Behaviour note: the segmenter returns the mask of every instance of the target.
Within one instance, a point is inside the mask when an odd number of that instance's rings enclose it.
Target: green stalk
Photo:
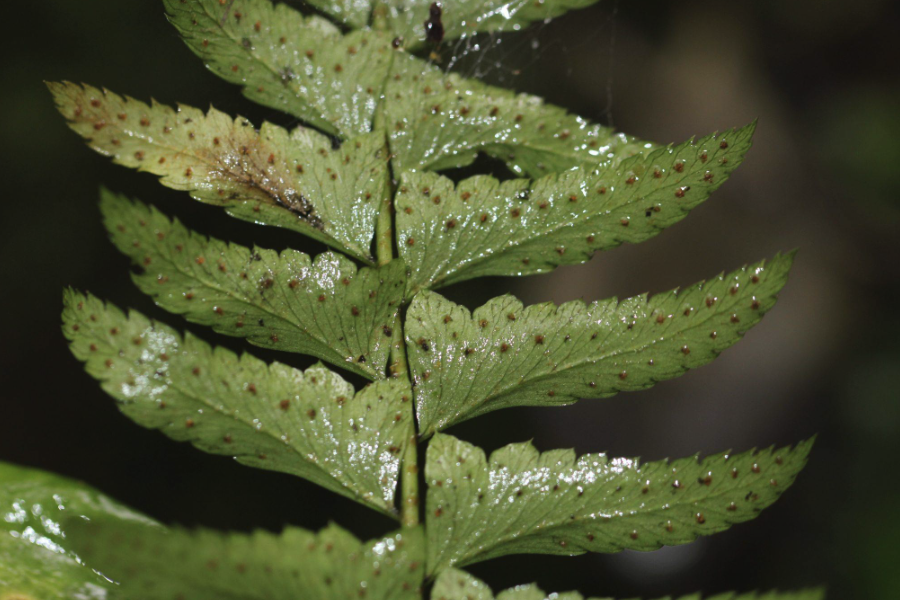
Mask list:
[[[414,527],[419,524],[419,481],[418,476],[419,470],[417,462],[418,456],[417,449],[418,439],[415,422],[414,403],[410,400],[410,410],[414,413],[411,421],[410,436],[401,464],[400,482],[401,486],[401,522],[404,527]],[[391,359],[391,377],[409,377],[404,339],[402,327],[402,319],[398,316],[393,330]]]
[[[417,448],[418,438],[416,429],[414,404],[411,398],[409,403],[412,414],[408,445],[401,460],[400,486],[401,500],[401,522],[404,527],[416,527],[419,523],[419,513]],[[402,315],[398,314],[395,320],[392,333],[390,376],[397,378],[409,378],[403,328]],[[392,241],[393,233],[390,200],[388,200],[379,217],[376,230],[378,259],[380,266],[391,261],[393,252]],[[385,213],[388,218],[381,218]]]
[[[418,436],[416,427],[414,403],[410,400],[409,404],[412,414],[409,441],[401,461],[400,486],[400,504],[401,522],[403,527],[416,527],[419,523],[419,507],[418,454],[417,450]],[[384,199],[376,224],[376,255],[379,267],[393,260],[394,217],[392,201],[395,191],[393,182],[389,179],[385,186]],[[409,377],[404,337],[402,314],[398,314],[393,325],[390,372],[391,377]],[[375,130],[379,129],[383,116],[382,111],[376,111]]]
[[[376,256],[378,266],[383,266],[390,262],[393,258],[393,229],[392,206],[392,195],[393,189],[389,179],[385,186],[384,195],[384,199],[381,206],[376,223]]]

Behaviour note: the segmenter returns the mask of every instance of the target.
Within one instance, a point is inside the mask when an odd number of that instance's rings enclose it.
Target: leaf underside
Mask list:
[[[539,97],[520,94],[448,73],[411,55],[397,55],[385,88],[385,125],[389,133],[394,169],[398,173],[409,170],[439,170],[467,166],[481,152],[504,161],[516,174],[535,178],[581,166],[613,166],[626,157],[651,149],[652,145],[568,114],[564,109],[544,103]]]
[[[586,304],[578,300],[558,306],[548,303],[526,307],[511,295],[498,297],[472,312],[431,291],[417,294],[409,309],[405,332],[421,434],[426,435],[490,411],[517,406],[546,406],[570,404],[581,398],[605,398],[622,391],[641,390],[714,360],[720,352],[734,344],[773,307],[793,262],[793,253],[749,266],[711,280],[650,297],[643,295],[619,301],[615,298]]]
[[[805,462],[813,441],[802,442],[795,447],[710,456],[699,461],[697,457],[641,464],[637,459],[611,458],[599,453],[576,457],[573,450],[555,450],[540,454],[530,443],[512,444],[493,453],[488,462],[482,450],[445,434],[437,434],[428,446],[426,463],[427,497],[428,572],[434,574],[446,569],[516,553],[572,555],[588,552],[616,552],[624,549],[653,550],[665,545],[677,545],[727,529],[730,525],[754,518],[758,512],[772,504],[793,482]]]
[[[532,23],[554,18],[570,10],[583,8],[595,4],[596,0],[457,0],[441,3],[441,22],[444,32],[444,41],[448,41],[482,32],[519,31]],[[425,21],[429,19],[432,0],[388,0],[387,5],[388,24],[392,32],[401,37],[406,47],[415,48],[426,42]],[[331,3],[326,0],[318,0],[312,4],[327,10],[324,6]]]
[[[401,261],[393,261],[383,268],[358,268],[352,261],[330,251],[313,258],[295,250],[276,251],[230,244],[192,232],[178,222],[143,204],[105,191],[100,205],[113,243],[143,271],[133,277],[139,288],[167,310],[184,315],[189,321],[210,326],[219,333],[244,338],[261,347],[312,355],[371,379],[384,378],[391,343],[391,329],[403,298],[406,272]]]
[[[186,191],[201,202],[224,207],[229,214],[247,221],[288,228],[330,245],[365,262],[372,262],[370,249],[388,175],[385,142],[382,133],[370,133],[348,141],[335,151],[329,138],[310,129],[297,128],[292,133],[266,122],[258,131],[244,118],[234,119],[212,108],[206,113],[184,105],[176,109],[157,103],[151,105],[104,90],[70,83],[50,83],[60,112],[69,120],[69,125],[95,150],[122,165],[158,175],[165,186]]]
[[[272,76],[282,73],[283,64],[297,64],[289,59],[300,46],[291,43],[289,35],[299,33],[309,46],[319,40],[314,35],[324,37],[339,30],[319,17],[304,17],[285,5],[272,6],[268,1],[239,1],[229,8],[218,0],[165,0],[170,18],[186,37],[191,48],[205,59],[218,59],[221,65],[209,65],[212,70],[230,81],[248,86],[256,82],[264,86],[262,91],[247,91],[247,96],[265,105],[284,109],[300,118],[311,109],[295,98],[285,98],[287,88],[299,96],[290,79],[283,81]],[[484,32],[518,31],[535,22],[554,18],[568,11],[593,5],[597,0],[516,0],[509,2],[494,0],[464,0],[442,5],[443,40],[448,41]],[[431,0],[390,0],[384,4],[384,19],[392,38],[396,37],[401,45],[408,48],[418,48],[426,42],[425,21],[429,19]],[[374,2],[370,0],[309,0],[309,5],[352,29],[365,29],[373,17]],[[267,91],[265,85],[274,82],[283,84]],[[245,69],[232,70],[234,63]]]
[[[101,382],[103,389],[117,400],[121,411],[141,426],[158,430],[177,441],[187,441],[207,452],[231,456],[244,465],[296,475],[395,517],[394,499],[400,458],[411,428],[410,393],[408,382],[397,380],[377,381],[358,392],[338,375],[319,365],[302,372],[279,363],[267,364],[249,355],[238,356],[222,348],[214,348],[189,334],[183,338],[171,328],[132,311],[128,316],[94,297],[66,291],[63,318],[64,332],[76,357],[86,363],[86,371]]]
[[[436,170],[469,165],[480,151],[505,161],[516,173],[536,177],[582,165],[610,164],[653,146],[576,117],[533,96],[517,94],[449,73],[411,54],[398,53],[390,48],[393,36],[363,28],[343,35],[332,25],[318,17],[304,17],[283,4],[274,7],[266,0],[236,0],[225,7],[217,0],[166,0],[170,17],[192,49],[222,78],[244,86],[245,95],[262,104],[281,109],[331,134],[347,137],[371,131],[382,101],[385,127],[390,131],[395,172],[420,168]],[[475,10],[465,26],[485,31],[496,30],[501,22],[515,28],[533,20],[591,3],[580,0],[547,1],[538,6],[528,1],[505,6],[495,13],[492,2],[457,5],[447,10]],[[431,4],[417,0],[413,6],[396,4],[387,7],[387,24],[408,31],[410,27],[425,31],[417,12],[427,13]],[[357,27],[365,23],[369,5],[346,1],[342,3],[317,2],[313,5]],[[455,26],[468,17],[460,15],[447,21],[451,37],[463,31]],[[421,36],[405,39],[416,46]]]
[[[455,569],[448,569],[439,575],[431,594],[431,600],[495,600],[495,596],[485,583],[465,572]],[[706,596],[706,600],[821,600],[824,596],[824,592],[818,588],[797,591],[783,592],[774,591],[762,593],[755,592],[747,593],[725,593]],[[519,586],[501,592],[496,596],[496,600],[584,600],[583,596],[576,592],[548,594],[533,584]],[[705,597],[699,593],[678,597],[678,600],[701,600]],[[672,600],[668,597],[660,600]],[[603,600],[597,598],[587,600]]]
[[[69,525],[79,519],[88,519],[98,523],[152,527],[152,522],[83,484],[42,471],[0,463],[0,548],[0,597],[4,600],[71,600],[75,598],[111,598],[116,588],[109,580],[85,565],[73,548]]]
[[[285,4],[272,5],[268,0],[233,0],[224,5],[218,0],[165,0],[170,21],[175,25],[188,45],[204,62],[210,70],[227,81],[243,86],[244,94],[253,101],[288,113],[330,134],[349,137],[369,132],[377,105],[392,57],[391,36],[367,30],[342,35],[336,26],[317,16],[306,17]]]
[[[419,597],[424,570],[424,536],[421,527],[394,532],[365,544],[334,524],[317,533],[291,527],[279,534],[258,531],[248,535],[164,528],[81,483],[41,471],[0,463],[0,557],[0,597],[4,600],[69,600],[76,599],[169,600],[186,597],[195,600],[231,599],[330,598],[350,600],[412,600]]]
[[[442,12],[440,21],[443,28],[443,40],[446,42],[484,32],[518,31],[537,21],[544,21],[563,14],[569,10],[583,8],[594,4],[596,0],[516,0],[511,2],[498,0],[460,0],[452,3],[441,3]],[[427,40],[425,22],[429,19],[432,0],[391,0],[383,3],[384,17],[387,27],[405,48],[420,48]],[[376,3],[369,0],[311,0],[307,3],[353,29],[360,29],[368,24]]]
[[[615,166],[577,169],[531,181],[522,179],[502,182],[487,176],[471,177],[454,186],[452,179],[428,172],[405,172],[397,198],[397,241],[400,255],[411,269],[410,290],[434,288],[481,276],[516,276],[547,272],[558,266],[586,262],[594,252],[610,249],[624,242],[640,243],[684,218],[688,212],[708,198],[741,163],[750,145],[755,123],[746,127],[689,141],[674,147],[654,149],[627,159]]]
[[[311,598],[357,600],[362,597],[371,600],[412,600],[418,597],[424,569],[423,535],[420,528],[395,532],[365,544],[338,526],[332,525],[317,533],[291,527],[278,534],[260,531],[249,534],[226,534],[203,530],[198,531],[122,528],[84,523],[76,528],[76,547],[84,558],[121,584],[121,595],[131,600],[169,600],[186,597],[192,600],[291,599]]]

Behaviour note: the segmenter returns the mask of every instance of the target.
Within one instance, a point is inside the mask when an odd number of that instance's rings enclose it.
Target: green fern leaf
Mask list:
[[[208,113],[181,105],[177,110],[154,102],[153,106],[103,90],[69,83],[50,83],[60,112],[68,119],[71,128],[85,138],[93,149],[112,158],[116,163],[158,175],[165,186],[189,192],[198,201],[225,207],[229,214],[245,220],[288,228],[305,234],[371,264],[371,243],[388,175],[385,141],[381,133],[367,134],[346,142],[340,150],[333,150],[329,137],[301,127],[292,133],[266,122],[258,132],[243,118],[234,119],[212,108]]]
[[[369,132],[392,56],[391,36],[371,31],[357,31],[344,36],[337,27],[317,16],[305,17],[285,4],[274,5],[267,0],[232,0],[225,4],[217,0],[164,0],[170,20],[180,32],[188,45],[204,62],[210,70],[229,82],[243,86],[245,95],[251,100],[286,112],[328,133],[349,137]],[[350,19],[359,26],[364,24],[362,12],[352,12]],[[356,7],[356,1],[344,5]]]
[[[424,536],[420,528],[395,532],[365,544],[338,526],[332,525],[317,533],[291,527],[278,534],[260,531],[249,534],[226,534],[204,530],[196,531],[111,527],[86,521],[75,528],[75,546],[88,561],[119,582],[122,596],[132,600],[170,600],[180,598],[195,600],[289,600],[311,599],[374,600],[412,600],[418,598],[424,571]]]
[[[489,587],[482,581],[463,571],[449,568],[438,576],[431,594],[431,600],[494,600],[494,596]],[[708,596],[706,600],[821,600],[825,593],[817,588],[792,592],[745,593],[747,594],[727,593]],[[556,594],[547,594],[535,585],[523,585],[501,592],[496,596],[497,600],[583,600],[582,595],[575,592]],[[702,594],[692,594],[683,596],[677,600],[702,600]],[[660,600],[672,600],[668,597]]]
[[[119,526],[140,524],[146,527],[153,523],[82,483],[41,471],[0,463],[0,548],[0,600],[71,600],[75,598],[112,598],[116,588],[108,579],[84,563],[73,547],[69,527],[72,522],[88,519],[96,523],[110,523]]]
[[[590,304],[575,300],[558,307],[548,302],[526,308],[510,294],[494,299],[472,312],[430,291],[417,294],[409,308],[406,332],[420,430],[425,436],[462,421],[498,409],[519,406],[545,406],[570,404],[581,398],[605,398],[622,391],[640,390],[712,361],[720,352],[737,342],[775,303],[793,261],[793,252],[688,287],[653,296],[644,295],[619,301],[615,298]]]
[[[777,591],[740,593],[734,592],[727,592],[710,596],[706,596],[706,600],[823,600],[825,597],[825,591],[821,588],[811,588],[802,590],[781,592]],[[679,600],[702,600],[703,596],[699,593],[681,597]]]
[[[364,29],[368,26],[372,13],[373,0],[307,0],[306,4],[331,17],[350,29]]]
[[[654,146],[590,123],[536,97],[512,92],[448,73],[411,55],[397,55],[385,88],[385,116],[396,173],[406,170],[440,170],[469,165],[480,151],[502,160],[517,174],[538,177],[580,166],[613,166],[626,157]]]
[[[601,453],[576,457],[573,450],[556,450],[540,454],[530,443],[512,444],[493,453],[487,462],[483,450],[444,434],[437,434],[428,446],[426,462],[427,500],[428,564],[429,574],[513,553],[572,555],[588,552],[616,552],[623,549],[650,550],[666,545],[683,544],[753,518],[772,503],[791,485],[804,464],[813,441],[802,442],[795,447],[706,457],[645,463],[625,458],[611,459]]]
[[[447,568],[439,573],[432,589],[431,600],[495,600],[491,589],[486,583],[466,572],[455,568]]]
[[[132,311],[128,316],[103,301],[71,291],[65,293],[64,330],[75,356],[86,363],[86,371],[101,382],[105,391],[119,401],[120,411],[140,425],[158,430],[178,441],[188,441],[203,451],[232,456],[241,464],[298,475],[395,518],[394,497],[401,454],[409,438],[411,415],[407,404],[411,396],[407,381],[389,380],[372,383],[358,393],[338,375],[319,365],[302,372],[278,363],[269,366],[248,354],[240,357],[225,349],[212,347],[189,334],[183,338],[172,329]]]
[[[403,298],[406,271],[401,261],[393,261],[383,268],[358,268],[352,261],[330,251],[313,258],[295,250],[273,251],[230,244],[198,234],[144,204],[104,191],[101,206],[113,243],[143,270],[133,277],[139,288],[165,309],[185,316],[189,321],[213,327],[218,333],[247,338],[251,343],[273,349],[310,354],[371,379],[384,379],[391,341],[391,328]]]
[[[483,32],[518,31],[537,21],[543,21],[559,16],[570,10],[583,8],[594,4],[597,0],[516,0],[511,1],[495,0],[461,0],[453,2],[442,2],[441,22],[444,30],[444,40],[450,40]],[[403,40],[406,47],[416,48],[426,42],[425,21],[429,19],[432,0],[388,0],[387,10],[390,29]]]
[[[410,285],[413,291],[442,286],[478,276],[497,275],[521,275],[546,272],[559,265],[582,263],[595,252],[608,249],[625,242],[634,243],[646,240],[685,217],[689,211],[708,198],[741,163],[750,145],[754,125],[628,158],[616,166],[599,169],[576,169],[534,181],[520,180],[502,182],[487,176],[472,177],[455,186],[451,179],[427,172],[405,172],[397,198],[398,248],[413,273]]]

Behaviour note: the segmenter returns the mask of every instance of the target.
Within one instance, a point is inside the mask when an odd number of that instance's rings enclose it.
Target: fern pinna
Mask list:
[[[512,444],[490,454],[452,435],[452,425],[504,407],[562,405],[646,388],[708,362],[737,341],[771,309],[792,265],[792,254],[779,255],[693,285],[652,296],[528,306],[506,295],[470,311],[439,294],[440,287],[480,276],[537,274],[586,261],[595,252],[646,240],[679,221],[727,180],[749,149],[755,124],[667,146],[619,134],[528,95],[516,94],[441,69],[429,57],[435,43],[484,32],[515,30],[593,2],[589,0],[460,0],[438,5],[425,0],[308,0],[313,17],[267,0],[164,0],[168,18],[211,71],[242,88],[248,98],[306,123],[293,130],[208,110],[144,102],[84,84],[50,83],[50,90],[69,125],[95,150],[242,220],[293,230],[329,246],[315,257],[291,249],[249,248],[199,234],[147,204],[103,191],[100,210],[114,245],[135,263],[134,283],[160,306],[192,322],[269,349],[311,355],[323,362],[304,371],[232,352],[74,289],[64,292],[63,329],[74,354],[132,421],[208,452],[231,456],[244,465],[301,476],[398,521],[397,529],[367,542],[334,525],[316,533],[294,528],[246,535],[168,528],[76,482],[12,465],[1,465],[0,599],[291,599],[490,600],[495,594],[461,567],[511,553],[580,554],[683,544],[753,518],[794,482],[812,445],[652,462]],[[439,173],[470,165],[479,154],[503,161],[518,178],[504,181],[481,175],[456,182]],[[532,584],[497,594],[499,600],[577,599],[578,593],[548,595]],[[721,599],[821,599],[821,590],[710,597]],[[358,390],[339,373],[343,370],[371,381]],[[425,465],[417,464],[417,445],[427,444]]]

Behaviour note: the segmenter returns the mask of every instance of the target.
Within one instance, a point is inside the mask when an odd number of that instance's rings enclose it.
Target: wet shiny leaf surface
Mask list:
[[[309,0],[305,3],[311,6],[351,29],[366,29],[372,15],[373,0]],[[262,2],[268,0],[256,0],[256,2]]]
[[[543,102],[540,98],[486,85],[442,70],[411,55],[397,54],[385,90],[385,126],[389,134],[395,173],[410,170],[440,170],[469,165],[480,151],[504,161],[519,176],[538,177],[585,165],[592,167],[614,165],[626,157],[654,146],[569,114],[563,109]]]
[[[424,536],[421,528],[397,531],[364,544],[335,524],[317,533],[291,527],[278,534],[259,531],[248,535],[164,528],[81,483],[41,471],[0,463],[0,504],[4,515],[0,527],[0,593],[2,600],[169,600],[173,598],[222,599],[339,598],[343,599],[408,600],[419,598],[425,565]]]
[[[303,372],[278,363],[269,365],[249,355],[238,356],[222,348],[214,348],[189,334],[183,337],[167,325],[152,321],[133,311],[127,315],[94,297],[66,291],[62,326],[75,356],[86,363],[86,371],[101,382],[103,389],[117,400],[121,411],[140,425],[159,430],[176,441],[187,441],[207,452],[231,456],[244,465],[296,475],[395,517],[394,499],[400,458],[411,433],[410,390],[407,381],[391,380],[373,383],[356,393],[353,386],[323,366],[315,366]]]
[[[450,425],[494,410],[517,406],[544,406],[569,404],[581,398],[604,398],[621,391],[641,390],[714,360],[720,352],[734,344],[773,307],[793,262],[793,253],[742,268],[727,275],[648,298],[644,295],[619,301],[615,298],[586,304],[578,300],[558,306],[548,303],[525,307],[513,296],[498,297],[472,312],[430,291],[416,295],[407,314],[406,335],[410,367],[414,381],[418,421],[423,436],[446,428]]]
[[[397,200],[398,251],[412,270],[410,286],[413,291],[446,285],[474,277],[493,275],[521,275],[547,272],[560,265],[583,263],[595,253],[626,243],[640,243],[679,221],[726,181],[731,172],[740,165],[750,145],[754,125],[690,141],[674,147],[656,149],[624,160],[618,165],[595,169],[576,169],[530,181],[524,179],[501,182],[489,176],[476,176],[455,185],[449,178],[426,172],[404,172]]]
[[[431,595],[431,600],[494,600],[495,596],[484,582],[463,571],[455,569],[449,569],[439,574]],[[778,592],[725,593],[705,596],[706,600],[822,600],[824,592],[818,589],[800,590],[802,591]],[[583,600],[583,596],[576,592],[547,594],[535,584],[518,586],[501,592],[496,596],[496,600]],[[703,600],[703,594],[691,594],[680,597],[676,600]],[[660,600],[672,600],[671,596]]]
[[[310,129],[299,128],[291,132],[266,122],[258,131],[246,119],[231,117],[212,108],[208,113],[182,105],[176,109],[156,103],[151,105],[91,87],[64,83],[50,85],[60,111],[69,121],[70,127],[83,137],[93,149],[111,158],[118,164],[158,175],[165,186],[189,192],[197,201],[224,207],[231,215],[253,222],[284,227],[307,235],[367,262],[372,262],[370,248],[388,174],[384,135],[373,132],[348,141],[335,151],[329,138]]]
[[[277,350],[310,354],[371,379],[383,379],[390,350],[391,328],[404,296],[405,270],[401,261],[394,261],[382,268],[359,268],[350,260],[330,251],[314,258],[294,250],[275,251],[258,248],[252,249],[206,237],[192,231],[154,209],[105,191],[101,207],[112,241],[142,272],[133,276],[137,286],[164,308],[224,334],[246,338],[254,344]]]
[[[131,525],[132,530],[154,528],[152,522],[122,506],[85,484],[42,471],[0,463],[0,596],[4,600],[103,600],[116,597],[116,585],[91,565],[86,565],[73,546],[70,525],[84,519],[116,527]]]
[[[285,3],[274,5],[267,0],[233,0],[226,4],[217,0],[164,0],[170,20],[179,30],[188,46],[201,58],[209,69],[227,81],[243,86],[245,95],[255,102],[284,111],[328,133],[349,137],[369,132],[392,54],[390,35],[364,30],[342,35],[337,27],[325,19],[315,16],[305,17]],[[351,0],[346,6],[349,19],[357,26],[364,25],[362,14]]]
[[[488,461],[483,450],[445,434],[437,434],[429,444],[426,461],[427,499],[428,571],[432,573],[509,554],[526,553],[573,555],[588,552],[617,552],[624,549],[645,550],[691,542],[699,536],[712,534],[753,518],[772,503],[790,486],[805,464],[812,440],[801,442],[796,447],[714,455],[698,461],[697,456],[678,460],[641,463],[638,459],[610,458],[603,454],[589,454],[577,458],[573,450],[554,450],[540,454],[530,443],[512,444],[493,453]]]
[[[440,20],[443,30],[443,40],[447,41],[481,32],[517,31],[535,22],[543,21],[559,16],[570,10],[582,8],[595,4],[596,0],[458,0],[453,2],[441,2]],[[430,17],[431,0],[390,0],[386,3],[390,30],[403,39],[405,47],[418,47],[427,41],[425,23]]]
[[[336,525],[315,533],[291,527],[278,534],[260,531],[249,534],[226,534],[210,531],[126,529],[84,522],[76,530],[81,554],[93,564],[99,565],[120,583],[122,596],[134,600],[170,600],[180,598],[195,600],[272,600],[327,599],[412,600],[418,598],[424,572],[424,541],[421,529],[404,530],[364,543]]]
[[[274,7],[266,0],[247,0],[235,2],[231,8],[218,0],[165,0],[171,19],[187,35],[189,43],[201,57],[233,57],[239,65],[247,63],[251,74],[239,75],[240,69],[229,73],[227,68],[210,67],[225,78],[235,82],[248,84],[248,80],[266,82],[264,77],[256,73],[264,64],[270,71],[277,71],[278,59],[289,56],[289,42],[282,40],[281,33],[299,31],[310,39],[315,32],[321,35],[336,31],[326,20],[313,17],[304,18],[283,4]],[[462,0],[452,3],[439,3],[441,10],[439,20],[443,31],[442,40],[448,41],[482,32],[518,31],[535,22],[549,20],[571,10],[591,6],[596,0]],[[392,38],[397,37],[401,45],[408,48],[418,47],[427,41],[425,22],[431,19],[432,0],[390,0],[380,5],[372,0],[309,0],[309,5],[351,29],[365,29],[372,19],[382,19]],[[278,108],[292,103],[274,91],[268,92],[264,90],[255,93],[263,104]],[[190,38],[199,37],[198,31],[206,35],[198,43]],[[281,47],[281,52],[275,52],[273,48]],[[237,51],[238,43],[243,51]]]

